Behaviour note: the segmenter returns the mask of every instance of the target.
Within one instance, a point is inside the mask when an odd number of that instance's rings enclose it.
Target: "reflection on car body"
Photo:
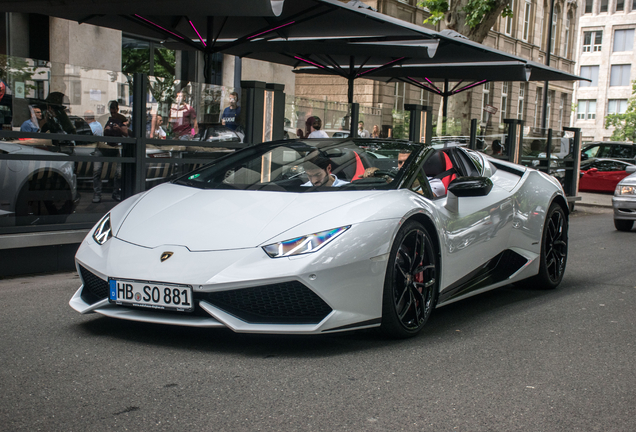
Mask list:
[[[77,185],[73,162],[67,161],[42,161],[0,160],[0,216],[16,216],[15,223],[21,225],[63,223],[73,211],[78,199]],[[50,156],[56,154],[44,150],[13,143],[0,142],[0,153],[15,155],[35,155]]]

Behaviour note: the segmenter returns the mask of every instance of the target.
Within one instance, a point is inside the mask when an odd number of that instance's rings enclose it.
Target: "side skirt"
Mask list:
[[[452,299],[503,281],[509,278],[520,269],[529,261],[521,255],[511,250],[505,250],[484,264],[450,286],[440,293],[438,303],[443,303]]]

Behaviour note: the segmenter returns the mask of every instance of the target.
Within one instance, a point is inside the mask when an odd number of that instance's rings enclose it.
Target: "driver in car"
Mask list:
[[[316,187],[318,186],[337,187],[350,183],[346,181],[338,179],[335,175],[331,173],[332,169],[332,164],[330,159],[322,156],[317,156],[304,162],[303,166],[306,174],[310,180],[302,185],[307,187],[312,186]]]

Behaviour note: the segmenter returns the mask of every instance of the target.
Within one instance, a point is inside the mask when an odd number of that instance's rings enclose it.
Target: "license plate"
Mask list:
[[[188,285],[182,285],[152,282],[116,279],[109,279],[109,297],[110,303],[135,306],[142,308],[187,312],[191,312],[194,310],[192,294],[192,287]]]

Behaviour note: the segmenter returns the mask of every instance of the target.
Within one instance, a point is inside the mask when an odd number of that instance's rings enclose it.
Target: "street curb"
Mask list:
[[[613,208],[612,205],[601,204],[591,203],[579,202],[581,201],[575,203],[575,208],[579,206],[587,207],[606,208],[611,209]]]

